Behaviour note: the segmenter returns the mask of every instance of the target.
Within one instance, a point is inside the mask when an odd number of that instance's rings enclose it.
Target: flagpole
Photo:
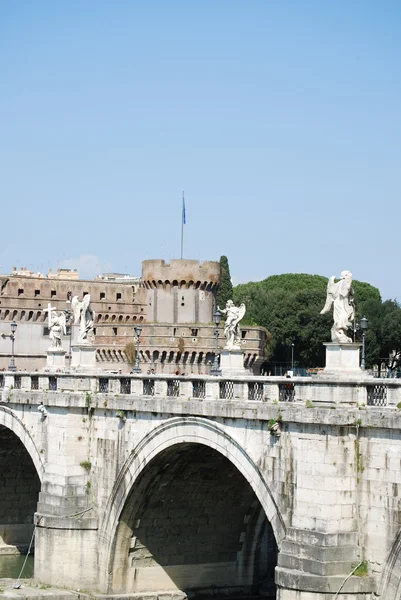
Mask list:
[[[183,259],[183,244],[184,232],[185,212],[185,207],[184,190],[182,193],[182,219],[181,238],[181,259]]]

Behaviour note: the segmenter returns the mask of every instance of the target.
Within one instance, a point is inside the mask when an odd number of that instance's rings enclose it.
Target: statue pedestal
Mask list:
[[[65,360],[66,350],[59,348],[55,348],[53,349],[51,348],[46,351],[47,357],[46,369],[54,370],[63,369],[65,368]]]
[[[83,344],[79,345],[73,345],[71,348],[71,368],[78,370],[86,370],[91,371],[96,370],[96,347],[88,344]]]
[[[369,376],[360,367],[360,343],[345,343],[331,342],[322,344],[326,347],[326,364],[325,368],[321,374],[323,376],[334,376],[335,378],[339,378],[343,377],[347,379],[352,378],[359,378]]]
[[[223,376],[228,376],[233,375],[237,376],[246,375],[250,373],[244,366],[244,352],[240,349],[231,349],[233,350],[222,349],[220,355],[220,368]]]

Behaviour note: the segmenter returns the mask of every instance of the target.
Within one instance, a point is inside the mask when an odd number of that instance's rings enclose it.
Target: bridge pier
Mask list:
[[[290,528],[280,550],[276,572],[276,583],[278,587],[277,600],[333,600],[333,595],[338,594],[339,599],[371,600],[374,583],[371,577],[350,577],[346,582],[347,574],[351,574],[353,568],[362,562],[361,549],[358,545],[358,532],[336,533],[321,533],[314,531]]]

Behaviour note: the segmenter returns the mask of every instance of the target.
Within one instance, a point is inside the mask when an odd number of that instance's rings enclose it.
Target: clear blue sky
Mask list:
[[[140,274],[142,259],[180,257],[181,195],[185,189],[187,215],[184,255],[189,258],[216,260],[227,254],[235,283],[265,278],[273,273],[300,272],[335,275],[348,268],[359,279],[378,286],[384,298],[401,298],[400,249],[401,209],[401,3],[397,1],[343,0],[329,1],[213,0],[191,1],[50,1],[1,0],[0,7],[0,116],[1,272],[9,272],[14,265],[47,272],[48,267],[75,266],[87,277],[105,269]]]

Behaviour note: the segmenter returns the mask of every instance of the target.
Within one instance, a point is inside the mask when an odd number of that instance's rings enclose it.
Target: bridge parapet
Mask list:
[[[141,398],[145,397],[237,401],[302,404],[308,407],[318,406],[343,405],[361,407],[394,407],[401,406],[401,381],[385,379],[335,380],[316,378],[296,378],[249,376],[243,377],[219,377],[190,375],[186,376],[166,375],[126,375],[106,373],[82,373],[64,372],[60,373],[34,372],[6,372],[0,375],[0,388],[3,402],[9,399],[11,390],[25,392],[29,391],[94,394],[105,394]]]

